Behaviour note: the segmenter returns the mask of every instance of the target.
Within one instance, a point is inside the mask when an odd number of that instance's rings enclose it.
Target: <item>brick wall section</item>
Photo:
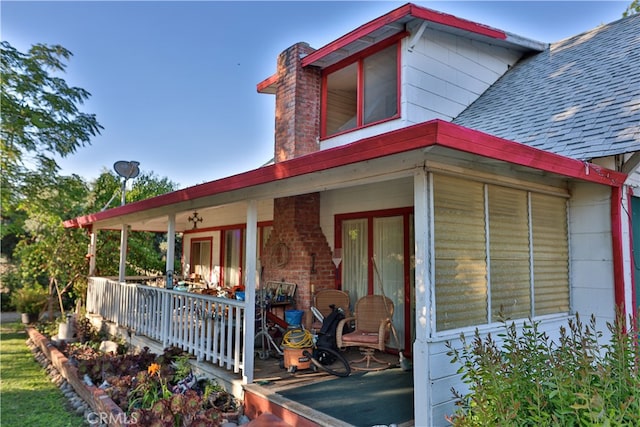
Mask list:
[[[319,193],[276,199],[274,203],[274,227],[265,248],[264,273],[264,281],[278,281],[282,280],[298,284],[296,295],[296,309],[307,310],[311,304],[311,292],[310,285],[314,284],[315,290],[334,288],[334,280],[335,268],[332,262],[331,250],[319,224],[319,213],[320,197]],[[272,255],[277,244],[282,242],[287,245],[289,258],[286,264],[282,266],[277,265],[276,259]]]
[[[125,413],[111,399],[104,391],[96,387],[86,385],[80,377],[77,368],[71,364],[66,356],[50,343],[48,339],[33,328],[29,327],[27,333],[34,344],[38,346],[51,362],[52,364],[71,386],[82,399],[89,404],[96,414],[112,414],[108,418],[110,427],[118,427],[127,425],[127,421]]]

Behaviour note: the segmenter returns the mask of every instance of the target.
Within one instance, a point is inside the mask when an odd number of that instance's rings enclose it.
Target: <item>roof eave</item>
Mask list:
[[[423,20],[427,22],[466,33],[473,36],[508,44],[525,51],[543,51],[547,45],[542,43],[502,31],[488,26],[451,15],[408,3],[363,25],[308,55],[302,59],[302,66],[314,65],[319,66],[323,64],[323,60],[329,55],[344,49],[349,45],[357,41],[370,37],[372,33],[392,24],[402,24],[397,27],[396,32],[404,31],[406,22],[415,19]]]
[[[374,42],[387,38],[406,30],[407,22],[414,20],[421,20],[434,24],[442,28],[448,28],[456,32],[463,32],[473,37],[508,45],[523,51],[543,51],[549,45],[499,30],[488,26],[434,10],[408,3],[363,25],[333,41],[302,58],[302,66],[316,66],[324,68],[334,63],[345,56],[345,52],[355,53],[362,49],[351,46],[361,41],[363,46],[367,46]],[[278,75],[274,74],[256,85],[258,93],[274,94]],[[384,35],[378,33],[379,38],[371,36],[386,27],[389,31],[384,31]]]
[[[435,120],[400,129],[381,135],[371,137],[349,144],[324,150],[236,175],[201,184],[126,205],[64,221],[65,228],[87,227],[96,222],[145,211],[200,198],[274,182],[290,178],[413,150],[434,146],[439,146],[556,174],[570,178],[616,187],[620,186],[625,182],[627,175],[586,162],[565,157],[440,120]]]

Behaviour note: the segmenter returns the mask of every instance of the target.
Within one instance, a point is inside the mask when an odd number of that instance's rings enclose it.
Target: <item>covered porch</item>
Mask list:
[[[166,271],[157,278],[127,278],[123,273],[117,278],[90,277],[86,311],[118,327],[124,335],[149,340],[159,346],[176,345],[193,354],[204,370],[225,378],[238,396],[271,379],[262,376],[261,361],[255,351],[257,291],[269,281],[296,283],[295,308],[308,311],[314,292],[323,289],[348,289],[352,297],[380,292],[370,260],[381,253],[390,264],[381,263],[385,294],[391,296],[397,308],[393,322],[402,326],[400,342],[387,341],[391,353],[403,349],[413,357],[414,422],[418,425],[437,425],[452,408],[451,386],[461,382],[446,353],[445,343],[480,325],[487,333],[497,329],[494,311],[503,305],[495,293],[494,308],[487,305],[487,255],[493,246],[511,244],[514,233],[506,232],[489,243],[486,221],[490,206],[507,213],[520,237],[523,299],[512,307],[514,319],[539,314],[551,331],[563,323],[569,314],[568,233],[565,221],[574,221],[585,212],[578,199],[596,194],[607,200],[625,179],[622,174],[436,120],[298,157],[241,174],[68,221],[65,226],[87,228],[91,234],[90,261],[96,257],[96,243],[101,229],[122,229],[121,266],[126,263],[126,234],[133,230],[166,232],[168,244]],[[563,263],[563,305],[558,308],[554,296],[534,309],[529,296],[532,259],[537,256],[527,239],[533,214],[544,220],[549,214],[548,205],[554,208],[553,228],[543,237],[565,252],[538,265],[555,269],[558,259]],[[206,278],[205,286],[243,288],[244,300],[175,290],[173,248],[177,234],[183,237],[182,277],[195,273]],[[511,282],[512,275],[500,275],[501,269],[493,268],[494,280]],[[557,293],[556,277],[539,283]],[[365,235],[371,244],[347,246]],[[378,231],[388,223],[398,231],[390,234]],[[500,266],[509,272],[513,262],[508,256]],[[194,253],[211,262],[194,264]],[[472,235],[474,259],[468,257]],[[195,265],[210,266],[200,271],[192,269]],[[193,222],[196,210],[203,221]],[[567,203],[576,207],[566,214]],[[226,249],[235,248],[233,257]]]
[[[388,370],[371,372],[353,372],[350,378],[339,378],[322,371],[307,369],[291,372],[282,367],[282,357],[271,351],[269,357],[256,356],[263,351],[260,347],[251,351],[246,348],[244,328],[246,302],[183,291],[170,290],[150,284],[143,284],[138,282],[153,282],[155,278],[126,277],[125,282],[107,278],[90,277],[86,312],[94,325],[125,338],[129,344],[138,348],[146,347],[159,354],[168,346],[177,346],[192,355],[194,370],[198,375],[213,377],[244,401],[245,413],[253,418],[262,413],[272,413],[294,426],[310,426],[345,427],[363,422],[369,425],[394,423],[406,427],[413,426],[413,373],[399,366],[397,354],[381,353],[378,357],[389,364]],[[244,373],[246,358],[251,358],[254,354],[253,383],[247,384]],[[356,348],[343,352],[348,361],[353,361],[362,357]],[[378,402],[381,397],[394,407],[380,410]],[[350,405],[343,406],[346,399]]]

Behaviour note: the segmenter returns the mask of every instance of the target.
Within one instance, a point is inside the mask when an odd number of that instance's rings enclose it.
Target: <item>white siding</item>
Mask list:
[[[456,409],[455,402],[451,389],[453,388],[463,394],[468,392],[468,387],[461,379],[461,375],[456,373],[461,364],[451,364],[452,357],[447,354],[449,350],[445,344],[448,339],[455,348],[462,348],[458,333],[454,336],[438,339],[429,344],[430,376],[428,380],[433,398],[433,427],[450,426],[444,417],[453,414]],[[557,340],[561,326],[567,327],[567,319],[565,315],[540,321],[539,331],[547,333],[551,340]],[[480,328],[480,337],[484,340],[489,332],[493,339],[500,345],[498,334],[505,331],[501,326],[494,327]],[[463,331],[468,345],[472,343],[474,334],[473,328],[469,328]],[[414,381],[421,380],[420,375],[414,374]],[[582,317],[583,321],[587,322],[588,318]],[[521,326],[524,322],[518,322],[517,326]]]
[[[449,121],[455,117],[476,99],[520,58],[520,53],[503,48],[489,45],[458,36],[427,29],[412,52],[404,51],[403,64],[405,68],[402,87],[405,98],[403,104],[403,117],[408,125],[437,118]]]
[[[632,246],[633,240],[631,234],[631,230],[630,219],[628,215],[622,214],[622,223],[624,262],[625,292],[625,305],[627,312],[627,316],[634,314],[639,304],[640,306],[640,301],[636,301],[636,307],[633,306],[633,295],[635,290],[632,278],[633,276],[632,270],[634,265],[632,262],[633,253],[632,252]],[[640,165],[635,170],[630,173],[626,182],[627,186],[630,187],[633,196],[640,197]],[[623,192],[623,204],[624,208],[623,212],[630,212],[631,206],[631,202],[626,186]],[[636,273],[635,278],[635,287],[640,286],[640,278]],[[639,254],[635,254],[636,260],[640,258]]]
[[[334,215],[344,213],[359,212],[413,206],[413,177],[365,185],[336,190],[321,192],[320,225],[332,250],[334,245]]]
[[[632,187],[634,195],[636,196],[640,196],[640,166],[639,166],[633,171],[635,172],[630,173],[628,178],[627,180],[627,184]]]
[[[630,209],[629,188],[633,196],[640,197],[640,166],[637,166],[634,170],[629,173],[625,185],[622,190],[622,209],[621,222],[623,262],[624,292],[624,300],[627,318],[634,314],[633,297],[634,288],[632,268],[632,237],[630,233],[630,219],[628,213],[630,213]],[[617,159],[614,155],[607,157],[595,159],[592,162],[609,169],[617,170]],[[605,273],[613,275],[613,267],[606,265],[610,268]],[[633,153],[625,155],[625,161],[629,161]],[[635,281],[636,287],[640,282],[640,278],[636,276]],[[601,276],[604,273],[600,272]]]
[[[610,187],[584,183],[577,183],[572,186],[569,213],[571,278],[572,288],[572,311],[580,313],[584,319],[594,313],[598,318],[598,326],[606,333],[606,322],[614,321],[615,305],[610,204],[611,191]]]

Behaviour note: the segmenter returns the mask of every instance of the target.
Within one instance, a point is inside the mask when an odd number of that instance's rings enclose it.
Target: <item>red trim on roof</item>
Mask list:
[[[209,182],[104,211],[76,218],[64,222],[65,227],[84,227],[94,222],[133,213],[241,189],[355,163],[374,159],[431,146],[439,146],[558,174],[568,177],[619,188],[625,180],[627,175],[584,162],[554,154],[518,143],[499,138],[477,131],[439,120],[426,122],[357,141],[353,143],[324,150],[236,175]]]
[[[569,177],[617,187],[622,186],[627,175],[622,173],[603,168],[597,165],[566,157],[522,144],[504,139],[446,122],[440,122],[441,131],[439,130],[437,144],[446,147],[516,164],[550,172]]]
[[[260,93],[275,93],[275,86],[272,87],[272,85],[275,85],[278,79],[278,77],[277,73],[276,73],[257,84],[257,92]]]
[[[385,26],[401,19],[407,16],[411,16],[417,18],[436,23],[492,38],[504,40],[508,37],[505,32],[480,24],[459,18],[455,16],[439,12],[409,3],[373,20],[350,32],[310,54],[302,59],[302,67],[307,66],[329,54],[339,50],[353,42]]]
[[[505,40],[507,37],[506,33],[500,30],[488,26],[447,14],[430,9],[411,4],[411,15],[417,18],[459,29],[491,38]]]

